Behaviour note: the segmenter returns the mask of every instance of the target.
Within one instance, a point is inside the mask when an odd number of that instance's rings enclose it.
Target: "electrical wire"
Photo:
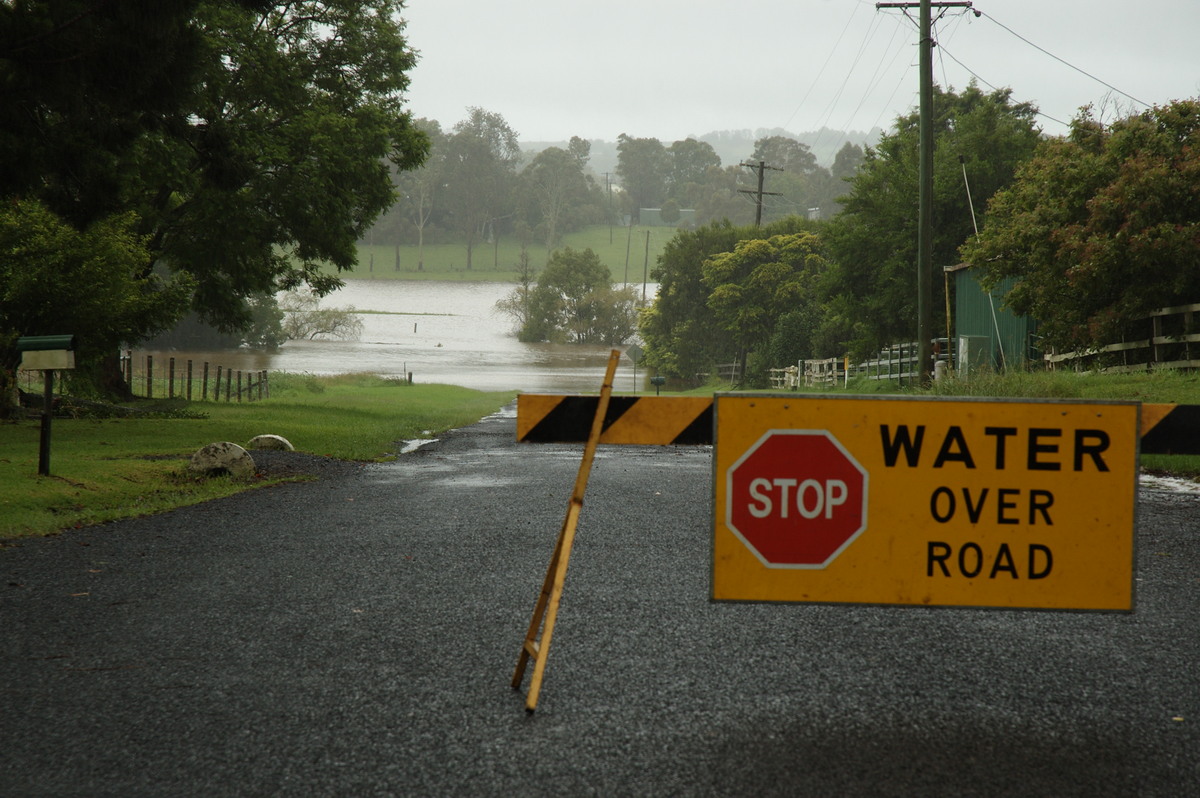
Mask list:
[[[849,130],[855,118],[866,102],[868,97],[874,92],[885,75],[899,56],[903,54],[906,42],[901,41],[901,46],[897,48],[889,60],[886,52],[891,49],[897,34],[901,30],[900,26],[896,26],[884,50],[884,54],[871,77],[861,99],[856,106],[843,128],[845,130]],[[887,67],[883,66],[887,60]]]
[[[994,92],[999,91],[997,87],[982,77],[950,52],[944,45],[939,44],[938,48],[939,52],[944,54],[975,78]],[[1070,128],[1070,124],[1043,112],[1039,109],[1034,112],[1039,116],[1063,126]]]
[[[840,102],[847,85],[858,66],[869,45],[881,26],[876,22],[881,18],[877,15],[872,21],[854,58],[853,63],[846,73],[837,91],[820,118],[821,120],[817,137],[811,148],[816,149],[821,142],[829,126],[834,111]],[[881,63],[886,57],[886,49],[880,59]]]
[[[1068,67],[1147,108],[1151,108],[1151,104],[1125,92],[1109,83],[1039,46],[1014,31],[986,12],[976,10],[976,13],[990,21],[1021,41]]]
[[[786,129],[806,102],[813,91],[819,83],[833,56],[837,52],[838,48],[850,25],[862,4],[858,3],[854,7],[841,32],[826,57],[825,61],[802,98],[782,127]]]
[[[834,109],[840,101],[850,78],[858,67],[863,55],[878,29],[877,18],[874,18],[869,26],[850,67],[847,71],[833,98],[827,106],[821,118],[822,128],[827,127]]]

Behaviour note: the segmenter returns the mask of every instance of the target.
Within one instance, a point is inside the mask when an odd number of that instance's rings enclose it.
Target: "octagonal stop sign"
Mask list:
[[[825,430],[768,430],[727,470],[726,525],[768,568],[824,568],[866,528],[868,473],[830,432]]]

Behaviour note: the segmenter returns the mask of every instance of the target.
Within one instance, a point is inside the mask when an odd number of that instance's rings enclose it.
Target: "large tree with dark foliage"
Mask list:
[[[639,220],[640,209],[644,207],[657,207],[666,199],[668,178],[671,167],[671,154],[658,139],[632,137],[622,133],[618,138],[618,161],[616,173],[631,203],[634,223]]]
[[[877,147],[870,149],[854,176],[841,213],[831,223],[827,235],[832,266],[826,284],[831,304],[830,319],[843,326],[837,332],[840,343],[861,355],[888,343],[913,339],[916,333],[919,113],[898,118],[895,130],[882,138]],[[936,90],[934,100],[935,157],[933,210],[934,218],[933,267],[938,271],[933,302],[936,329],[945,325],[942,267],[958,262],[958,248],[973,234],[972,201],[976,216],[982,220],[986,200],[1012,180],[1018,166],[1030,158],[1041,136],[1034,123],[1036,108],[1026,103],[1013,103],[1009,89],[985,94],[973,85],[961,93]],[[964,181],[964,168],[969,180],[970,196]]]
[[[639,323],[640,334],[645,342],[645,363],[665,376],[691,381],[697,374],[711,372],[715,364],[732,361],[740,352],[740,342],[719,319],[710,300],[712,285],[706,281],[705,264],[715,256],[733,252],[740,241],[792,234],[815,229],[814,225],[795,216],[759,227],[751,225],[735,226],[727,220],[713,223],[688,231],[680,230],[666,244],[650,277],[659,283],[659,291],[653,304],[642,312]]]
[[[70,329],[97,351],[115,355],[117,344],[168,326],[179,316],[177,290],[187,288],[193,308],[225,330],[250,321],[249,297],[307,283],[320,293],[339,284],[332,272],[354,265],[358,237],[394,198],[387,161],[408,169],[420,164],[428,145],[401,105],[415,57],[404,41],[400,0],[337,0],[279,3],[250,0],[164,0],[120,2],[101,0],[51,0],[0,4],[0,200],[34,202],[81,233],[100,223],[113,232],[118,217],[148,254],[137,271],[117,283],[133,287],[129,301],[142,304],[144,325],[124,330]],[[61,307],[47,294],[44,316],[23,318],[19,328],[7,317],[0,319],[0,341],[6,369],[15,361],[12,346],[17,335],[60,331]],[[31,211],[9,220],[16,224],[44,217]],[[26,258],[21,269],[51,268]],[[109,267],[128,270],[128,258],[118,258]]]
[[[993,198],[982,234],[963,248],[964,259],[985,273],[985,283],[994,286],[1007,277],[1015,281],[1005,300],[1016,312],[1036,317],[1044,344],[1066,350],[1084,349],[1118,340],[1152,309],[1200,302],[1200,100],[1172,102],[1103,127],[1087,110],[1074,120],[1068,137],[1046,141],[1020,170],[1014,183]]]
[[[517,135],[500,114],[479,108],[471,108],[468,117],[456,125],[447,141],[443,165],[448,206],[466,243],[466,269],[472,270],[474,249],[487,236],[496,234],[495,224],[500,217],[508,215],[516,183],[516,168],[520,155]]]

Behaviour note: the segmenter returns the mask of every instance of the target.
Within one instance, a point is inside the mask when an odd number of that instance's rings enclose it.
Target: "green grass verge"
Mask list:
[[[205,478],[187,472],[187,457],[207,443],[226,440],[244,445],[255,435],[270,433],[285,436],[298,450],[348,460],[384,460],[395,454],[398,441],[427,437],[474,422],[512,400],[514,393],[485,393],[452,386],[412,385],[361,375],[326,378],[275,373],[271,383],[272,399],[251,403],[155,403],[153,407],[175,417],[102,419],[82,418],[52,420],[51,477],[37,476],[40,427],[38,420],[0,424],[0,538],[34,535],[148,514],[208,500],[284,480]]]
[[[424,246],[424,268],[418,272],[418,248],[414,246],[370,245],[362,242],[358,248],[359,264],[355,270],[339,273],[345,279],[384,279],[474,281],[515,281],[521,246],[516,239],[501,237],[498,248],[487,242],[476,247],[473,253],[471,270],[466,270],[466,248],[464,244],[439,244]],[[564,236],[561,245],[579,250],[591,248],[609,269],[615,282],[639,283],[656,264],[663,247],[675,235],[676,229],[668,227],[612,227],[602,226],[592,226]],[[548,253],[544,244],[536,243],[528,247],[530,261],[538,270],[546,261]]]

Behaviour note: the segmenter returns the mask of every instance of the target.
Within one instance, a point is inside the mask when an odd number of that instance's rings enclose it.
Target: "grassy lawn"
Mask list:
[[[371,245],[359,244],[359,266],[353,271],[340,273],[342,277],[356,279],[416,279],[472,281],[514,281],[521,247],[516,238],[501,238],[498,246],[485,242],[474,248],[471,271],[466,270],[466,248],[464,244],[426,245],[424,249],[424,269],[418,272],[418,248],[414,246]],[[616,282],[640,283],[647,270],[647,233],[649,237],[648,267],[653,270],[663,246],[675,235],[675,229],[667,227],[614,227],[610,230],[607,226],[593,226],[565,236],[561,245],[579,250],[592,248],[609,269]],[[531,263],[540,268],[549,254],[541,242],[529,245],[528,251]]]
[[[412,385],[360,375],[331,378],[278,374],[272,376],[272,399],[253,403],[154,403],[159,417],[53,419],[50,477],[37,476],[40,423],[35,420],[0,425],[0,538],[38,534],[147,514],[199,502],[272,483],[261,479],[202,478],[187,472],[187,457],[207,443],[227,440],[243,445],[256,434],[282,434],[300,451],[351,460],[382,460],[394,455],[400,441],[433,436],[450,428],[472,423],[512,400],[512,393],[484,393],[451,386]]]

